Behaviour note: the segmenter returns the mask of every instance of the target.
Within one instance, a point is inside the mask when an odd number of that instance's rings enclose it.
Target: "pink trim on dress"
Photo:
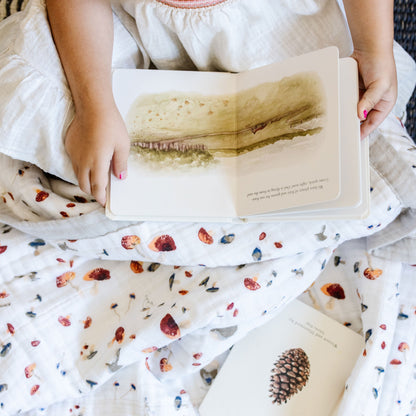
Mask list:
[[[228,0],[155,0],[166,5],[173,7],[185,9],[192,9],[208,7],[216,5],[224,2]]]

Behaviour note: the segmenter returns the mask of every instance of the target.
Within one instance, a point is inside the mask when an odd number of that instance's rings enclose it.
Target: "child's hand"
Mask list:
[[[68,129],[65,141],[65,147],[71,159],[75,173],[78,179],[80,188],[85,192],[93,195],[100,204],[105,205],[106,199],[106,187],[108,183],[108,174],[111,162],[114,175],[121,180],[127,176],[127,164],[130,142],[125,125],[117,109],[112,109],[94,114],[84,112],[76,115]]]
[[[108,182],[108,175],[111,162],[115,176],[121,178],[126,177],[129,140],[126,128],[114,102],[111,77],[112,53],[114,35],[111,2],[100,0],[46,0],[48,16],[54,40],[71,92],[75,108],[75,116],[66,134],[65,148],[71,159],[81,189],[87,193],[92,194],[98,202],[104,205],[106,200],[105,190]]]
[[[387,116],[394,106],[397,98],[397,79],[394,59],[392,51],[387,51],[383,53],[365,52],[355,50],[352,56],[358,63],[360,78],[360,100],[358,104],[358,116],[362,122],[361,127],[361,137],[363,138],[367,136],[378,127]]]

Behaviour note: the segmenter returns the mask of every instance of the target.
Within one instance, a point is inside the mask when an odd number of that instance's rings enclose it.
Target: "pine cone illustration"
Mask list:
[[[304,350],[300,348],[293,348],[280,355],[272,370],[270,390],[273,403],[281,404],[286,402],[295,394],[302,390],[309,378],[310,369],[310,365],[308,357]]]

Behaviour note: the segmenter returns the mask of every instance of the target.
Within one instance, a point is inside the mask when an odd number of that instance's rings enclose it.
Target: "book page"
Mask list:
[[[107,214],[114,219],[150,219],[191,220],[195,218],[232,218],[236,216],[235,205],[235,175],[236,171],[235,148],[235,74],[186,71],[133,70],[121,69],[113,73],[113,87],[116,103],[126,124],[131,141],[131,149],[128,161],[128,178],[121,181],[111,175],[109,198],[107,205]]]
[[[317,203],[336,199],[340,193],[339,96],[338,51],[335,46],[275,64],[238,74],[237,89],[237,135],[238,155],[237,160],[238,182],[237,192],[238,212],[240,216],[246,216]]]
[[[370,191],[369,176],[368,143],[368,138],[360,140],[360,124],[357,114],[358,92],[358,70],[356,61],[352,58],[341,58],[340,63],[340,119],[341,141],[340,145],[341,159],[341,195],[336,200],[272,213],[249,217],[245,221],[263,222],[285,220],[315,220],[319,218],[326,219],[358,219],[366,217],[369,212],[369,195]]]
[[[364,345],[363,337],[321,313],[295,299],[275,318],[259,328],[255,329],[234,346],[207,394],[199,409],[201,416],[227,416],[232,415],[245,416],[260,415],[264,416],[293,415],[324,416],[331,415],[345,389],[345,383]],[[290,391],[289,382],[293,386]]]

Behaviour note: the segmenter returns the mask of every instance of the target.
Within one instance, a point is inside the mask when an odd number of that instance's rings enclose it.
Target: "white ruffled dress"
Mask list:
[[[352,50],[352,43],[342,8],[336,0],[202,0],[118,0],[113,5],[115,16],[115,38],[113,60],[113,67],[137,67],[146,68],[152,65],[161,69],[184,69],[213,70],[239,72],[331,45],[337,45],[341,56],[348,56]],[[73,117],[73,107],[70,93],[49,28],[44,0],[31,0],[24,10],[4,20],[0,25],[0,152],[13,158],[33,163],[45,171],[71,182],[77,183],[72,167],[63,145],[66,130]],[[399,101],[396,114],[402,116],[413,86],[414,64],[410,57],[401,49],[397,48],[396,58],[399,69]]]

